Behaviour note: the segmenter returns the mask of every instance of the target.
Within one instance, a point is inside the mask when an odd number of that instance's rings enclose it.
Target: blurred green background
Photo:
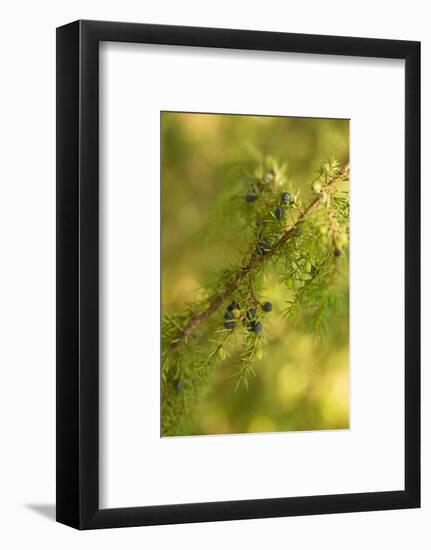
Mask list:
[[[304,204],[309,204],[310,182],[319,166],[328,158],[336,158],[342,166],[349,160],[349,120],[200,114],[162,112],[162,312],[177,310],[194,298],[209,271],[220,268],[238,259],[243,236],[231,228],[228,219],[220,220],[215,214],[218,199],[233,177],[241,177],[241,166],[258,164],[267,154],[287,164],[287,175],[294,188],[300,188]],[[229,362],[217,371],[216,377],[203,402],[188,414],[186,434],[234,433],[349,428],[349,336],[348,317],[334,319],[331,332],[324,343],[305,331],[301,324],[284,320],[280,313],[287,298],[285,286],[277,284],[276,275],[269,281],[262,299],[273,302],[274,310],[265,329],[266,340],[264,354],[256,376],[251,378],[249,389],[241,388],[235,391],[235,385],[229,377]]]

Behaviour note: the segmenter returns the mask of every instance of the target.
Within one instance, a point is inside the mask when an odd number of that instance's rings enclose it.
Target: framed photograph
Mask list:
[[[411,508],[420,507],[420,43],[407,41],[88,21],[78,21],[57,29],[57,521],[81,529]]]

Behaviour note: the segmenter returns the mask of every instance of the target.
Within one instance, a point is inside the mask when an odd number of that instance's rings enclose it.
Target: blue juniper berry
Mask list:
[[[183,391],[184,387],[180,380],[176,380],[174,383],[174,387],[176,392],[179,393]]]
[[[291,200],[291,197],[289,193],[288,192],[284,192],[282,195],[282,199],[285,204],[289,204]]]
[[[261,323],[260,322],[252,321],[249,326],[249,330],[255,332],[256,334],[260,334],[262,331],[263,327]]]
[[[276,206],[275,212],[274,212],[277,219],[279,220],[283,218],[285,214],[285,211],[283,207],[279,206],[277,208]]]
[[[256,250],[257,254],[261,256],[265,254],[269,251],[270,251],[270,244],[268,240],[269,239],[262,237],[259,242]]]
[[[271,312],[273,308],[272,304],[270,302],[267,302],[263,303],[262,307],[265,312]]]

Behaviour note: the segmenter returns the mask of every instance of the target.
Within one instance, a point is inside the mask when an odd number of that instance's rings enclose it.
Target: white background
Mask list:
[[[431,512],[431,478],[428,470],[431,459],[431,402],[423,398],[423,508],[418,510],[323,516],[117,530],[80,533],[52,522],[55,487],[55,446],[54,275],[55,86],[55,26],[80,18],[243,28],[423,40],[423,151],[429,151],[431,146],[429,127],[431,112],[426,100],[431,94],[429,16],[426,2],[412,0],[408,3],[362,1],[348,4],[340,1],[276,2],[233,2],[225,0],[209,4],[196,1],[145,3],[138,1],[49,2],[42,0],[38,2],[14,2],[2,14],[1,52],[2,60],[1,112],[0,215],[1,277],[0,294],[0,363],[3,375],[0,390],[1,446],[0,463],[1,519],[0,543],[6,548],[44,547],[49,548],[168,548],[214,548],[243,546],[247,548],[277,547],[355,549],[383,547],[429,549]],[[431,378],[427,367],[431,359],[428,334],[430,323],[430,292],[424,284],[423,396],[430,394]],[[423,173],[423,205],[431,199],[428,181],[431,174],[425,159]],[[430,216],[424,216],[423,239],[427,244],[431,229]],[[424,256],[423,280],[431,280],[431,266],[428,256]],[[389,201],[380,207],[382,219],[390,205]],[[384,246],[384,238],[377,229],[378,246]],[[381,220],[374,220],[378,228]]]
[[[397,60],[354,59],[326,56],[273,54],[109,43],[101,46],[100,58],[101,212],[101,359],[101,507],[117,507],[357,492],[400,490],[404,489],[404,359],[403,286],[404,106],[404,62]],[[350,290],[351,430],[160,439],[159,305],[160,289],[159,197],[160,165],[160,110],[171,110],[302,115],[350,118],[351,206],[351,286]],[[376,229],[368,220],[379,216],[379,209],[386,201],[390,181],[391,207],[386,213],[384,247],[373,246]],[[390,266],[383,283],[377,281],[372,266]],[[268,95],[267,79],[255,77],[264,74],[277,75],[277,83]]]

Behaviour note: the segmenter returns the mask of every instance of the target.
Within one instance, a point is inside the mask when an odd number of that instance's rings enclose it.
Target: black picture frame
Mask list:
[[[420,42],[222,29],[89,21],[77,21],[57,29],[57,360],[57,450],[57,521],[79,529],[88,529],[193,522],[397,509],[420,507]],[[313,496],[107,509],[99,509],[99,267],[99,45],[101,41],[127,42],[202,47],[403,59],[405,63],[405,489],[397,491]]]

